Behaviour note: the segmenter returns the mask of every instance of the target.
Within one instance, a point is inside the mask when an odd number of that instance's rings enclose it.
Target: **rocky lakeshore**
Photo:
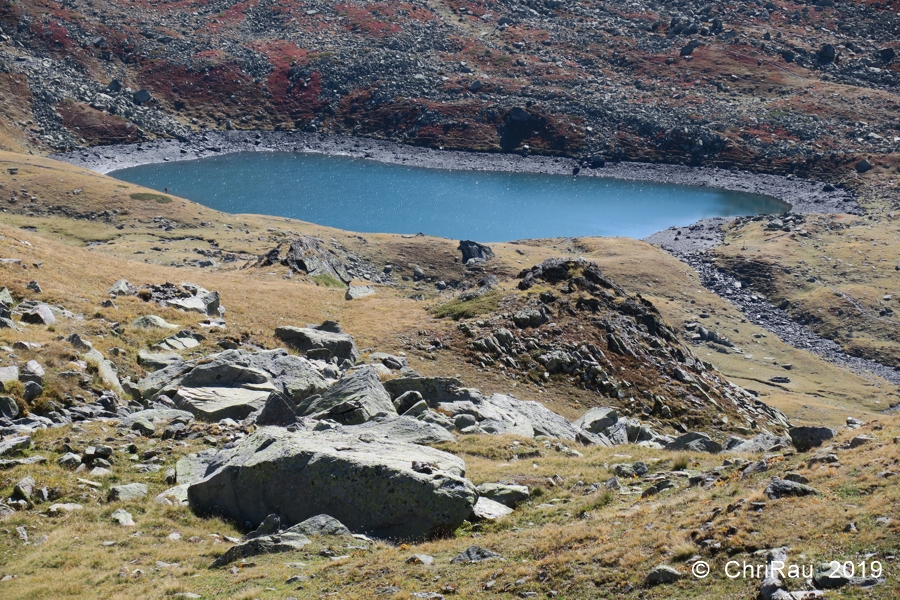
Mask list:
[[[229,153],[262,151],[309,152],[352,157],[417,167],[477,171],[495,171],[600,177],[706,187],[770,196],[788,203],[794,212],[815,212],[819,213],[852,212],[857,210],[852,193],[825,183],[786,176],[762,174],[705,167],[608,161],[601,159],[583,159],[515,154],[442,150],[358,137],[298,132],[281,132],[207,131],[182,138],[112,146],[101,146],[53,155],[54,158],[101,173],[147,164],[197,159]]]

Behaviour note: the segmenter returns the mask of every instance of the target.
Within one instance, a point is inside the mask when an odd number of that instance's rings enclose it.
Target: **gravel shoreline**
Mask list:
[[[572,174],[574,169],[581,166],[577,159],[512,154],[445,151],[365,138],[300,132],[208,131],[180,139],[171,139],[124,145],[90,147],[50,157],[104,174],[117,170],[145,164],[190,160],[236,152],[263,151],[285,151],[308,152],[368,159],[388,163],[431,168],[554,174]],[[771,196],[790,204],[792,212],[817,213],[852,212],[857,209],[852,195],[843,190],[823,191],[824,183],[786,177],[703,167],[620,162],[607,164],[601,168],[581,168],[578,175],[707,187]]]

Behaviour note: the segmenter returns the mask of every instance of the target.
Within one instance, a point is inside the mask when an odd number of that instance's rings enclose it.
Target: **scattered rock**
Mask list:
[[[126,502],[143,498],[148,494],[148,485],[140,483],[131,483],[122,485],[112,486],[109,491],[108,496],[108,501],[121,501]]]
[[[476,545],[472,545],[464,551],[451,560],[451,564],[459,564],[474,563],[489,560],[504,560],[502,556],[491,551],[485,548],[480,547]]]
[[[671,584],[676,582],[681,578],[681,574],[677,570],[670,566],[666,565],[658,565],[647,575],[646,582],[648,586],[654,586],[662,584]]]
[[[805,452],[815,447],[821,446],[824,442],[832,438],[837,434],[836,430],[827,427],[809,426],[791,427],[788,432],[793,444],[798,451]]]
[[[766,488],[764,493],[768,498],[773,499],[796,496],[819,495],[819,491],[807,485],[774,477],[770,483]]]

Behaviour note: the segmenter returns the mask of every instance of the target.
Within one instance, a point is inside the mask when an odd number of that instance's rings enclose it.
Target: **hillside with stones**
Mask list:
[[[734,385],[709,360],[708,344],[741,352],[724,334],[696,340],[697,325],[669,322],[668,286],[685,290],[685,282],[657,278],[652,302],[636,291],[641,278],[611,275],[622,268],[615,252],[645,250],[642,271],[665,255],[642,242],[584,242],[579,250],[608,268],[550,242],[494,245],[385,235],[359,236],[280,221],[306,235],[278,235],[275,218],[246,221],[173,200],[165,224],[151,217],[159,207],[134,202],[128,215],[10,214],[44,233],[2,226],[2,396],[0,400],[0,518],[3,596],[74,597],[181,597],[300,598],[336,593],[343,597],[558,596],[777,597],[776,591],[891,596],[895,591],[896,444],[900,423],[857,404],[853,416],[830,428],[789,403],[801,423],[761,400],[774,397]],[[803,555],[817,565],[810,581],[695,579],[690,570],[700,560],[721,569],[732,556],[765,562],[786,553]],[[182,212],[201,216],[222,249],[256,240],[238,260],[206,266],[182,262],[198,239],[181,240]],[[120,233],[107,219],[133,219],[132,232],[111,245],[79,247],[75,224]],[[46,162],[56,176],[77,181],[89,202],[108,203],[105,179]],[[161,243],[159,233],[172,236],[166,264],[133,256]],[[868,561],[866,577],[827,568],[832,560]],[[807,540],[795,535],[799,525],[828,534]],[[43,198],[52,194],[39,176],[28,186]],[[810,359],[792,350],[800,378]],[[33,158],[15,177],[35,178]],[[61,566],[71,577],[46,579]]]
[[[64,150],[84,145],[118,143],[184,135],[204,128],[297,130],[370,136],[430,147],[548,153],[577,157],[713,164],[773,172],[825,176],[851,183],[861,160],[876,172],[895,169],[898,138],[896,115],[900,62],[895,51],[900,18],[894,3],[853,0],[707,3],[646,1],[565,3],[552,0],[369,2],[151,2],[11,0],[0,9],[0,77],[7,149]]]

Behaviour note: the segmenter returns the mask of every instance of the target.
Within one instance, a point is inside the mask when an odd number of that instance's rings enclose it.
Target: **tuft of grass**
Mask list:
[[[447,317],[457,320],[467,318],[471,318],[494,311],[498,308],[501,297],[500,293],[496,292],[489,292],[475,298],[468,300],[454,299],[437,307],[432,310],[432,314],[439,318],[443,318]]]
[[[140,192],[129,194],[132,199],[143,201],[154,201],[160,204],[167,204],[172,202],[172,199],[170,197],[160,194]]]
[[[690,462],[690,456],[682,454],[675,457],[672,462],[672,470],[676,471],[680,471],[684,470],[689,466]]]
[[[320,286],[332,288],[346,288],[345,284],[331,275],[327,274],[313,275],[310,279]]]
[[[588,503],[582,507],[578,514],[583,515],[589,512],[603,508],[611,504],[615,498],[615,494],[610,490],[605,490],[600,493],[592,497]]]

